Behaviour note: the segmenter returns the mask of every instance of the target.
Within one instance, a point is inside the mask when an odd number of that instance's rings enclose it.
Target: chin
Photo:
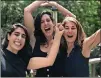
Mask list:
[[[75,42],[75,40],[69,39],[67,39],[67,42],[71,43]]]
[[[47,36],[52,36],[52,34],[50,33],[48,34],[45,35]]]
[[[67,41],[70,43],[74,43],[74,41]]]
[[[24,47],[19,47],[21,48],[17,47],[14,49],[18,51],[20,50]]]

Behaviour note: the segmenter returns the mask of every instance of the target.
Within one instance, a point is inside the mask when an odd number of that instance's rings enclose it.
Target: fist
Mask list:
[[[58,27],[60,31],[64,30],[64,28],[61,23],[58,23],[57,26]]]

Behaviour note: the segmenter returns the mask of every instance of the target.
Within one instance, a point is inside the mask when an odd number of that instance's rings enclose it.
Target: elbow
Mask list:
[[[32,69],[28,66],[27,69],[30,70]]]
[[[53,66],[53,63],[49,63],[48,62],[47,67],[49,66]]]
[[[49,65],[52,66],[53,66],[54,63],[53,63],[51,64]]]
[[[25,8],[24,9],[24,13],[30,13],[31,12],[27,7]]]
[[[66,14],[65,17],[71,17],[75,18],[77,17],[73,14],[70,15]]]
[[[24,12],[28,12],[28,9],[26,8],[24,8]]]
[[[50,63],[49,66],[53,66],[54,63]]]
[[[73,15],[74,18],[77,18],[75,17],[77,16]]]
[[[32,69],[33,63],[33,59],[31,58],[28,64],[27,69],[30,69],[28,70]]]
[[[73,15],[70,16],[74,18],[75,18],[77,17],[73,14]]]
[[[54,62],[52,61],[47,63],[48,65],[49,66],[53,66]]]

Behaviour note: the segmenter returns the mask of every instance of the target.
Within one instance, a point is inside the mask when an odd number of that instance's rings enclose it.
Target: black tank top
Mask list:
[[[76,44],[75,44],[74,48],[73,48],[71,53],[70,53],[69,57],[66,57],[65,62],[65,77],[89,77],[89,58],[85,58],[82,54],[82,50],[80,46]]]
[[[64,61],[63,62],[64,58],[64,53],[63,53],[59,51],[59,52],[53,65],[53,66],[46,67],[38,69],[36,75],[36,77],[59,77],[63,76],[64,72],[63,69],[64,71],[64,65],[63,67],[64,63],[63,65]],[[41,51],[40,48],[40,41],[37,37],[35,45],[33,52],[33,57],[46,57],[47,55],[47,53]]]

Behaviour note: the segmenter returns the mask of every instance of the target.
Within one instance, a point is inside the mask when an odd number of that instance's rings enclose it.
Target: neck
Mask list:
[[[67,44],[68,50],[67,48],[68,55],[68,57],[70,53],[74,47],[74,42],[69,42],[71,43],[67,42]]]
[[[51,37],[46,37],[48,42],[48,44],[52,43],[53,39],[53,36],[49,36]]]
[[[67,42],[68,49],[69,48],[73,48],[74,46],[74,42]]]
[[[17,50],[12,49],[8,46],[6,49],[10,51],[15,54],[19,53],[18,52]]]

